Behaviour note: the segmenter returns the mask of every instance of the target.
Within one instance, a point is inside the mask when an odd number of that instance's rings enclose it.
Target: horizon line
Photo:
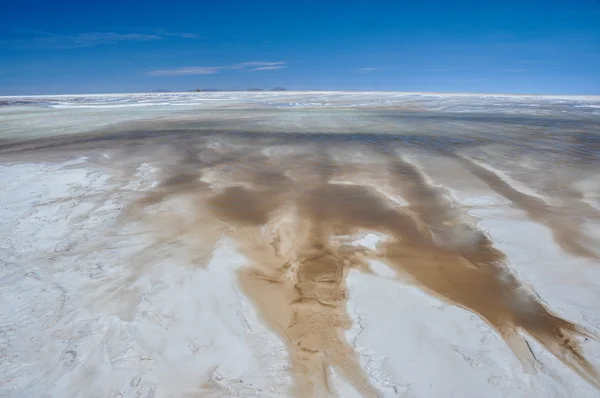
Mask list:
[[[405,91],[371,90],[324,90],[319,89],[301,90],[288,90],[274,91],[270,89],[253,90],[243,89],[222,90],[216,89],[218,91],[179,91],[157,92],[148,91],[134,92],[113,92],[99,93],[45,94],[0,95],[0,98],[39,97],[58,97],[81,96],[126,95],[138,95],[142,94],[146,95],[150,94],[158,96],[172,94],[194,94],[199,95],[206,94],[235,92],[264,93],[275,93],[279,94],[286,93],[381,93],[413,95],[417,94],[422,95],[443,95],[466,96],[478,95],[481,96],[498,96],[515,97],[519,96],[530,97],[550,97],[554,98],[567,97],[585,97],[600,98],[600,94],[546,94],[524,93],[474,92],[423,91]]]

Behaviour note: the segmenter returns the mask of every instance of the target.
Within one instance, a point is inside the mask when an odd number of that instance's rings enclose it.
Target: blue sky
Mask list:
[[[179,2],[175,1],[68,1],[32,0],[5,2],[0,13],[0,95],[80,93],[133,92],[163,89],[182,91],[197,88],[243,89],[251,87],[301,89],[588,94],[600,94],[600,0],[440,1],[427,0],[393,1],[281,0],[277,1],[225,0]]]

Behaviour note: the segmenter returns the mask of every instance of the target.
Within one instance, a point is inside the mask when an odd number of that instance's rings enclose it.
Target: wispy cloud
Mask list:
[[[272,62],[258,61],[253,61],[251,62],[245,62],[231,65],[221,66],[195,66],[161,70],[150,71],[145,74],[152,76],[170,76],[193,75],[198,75],[215,74],[222,70],[226,69],[246,71],[264,71],[281,69],[285,68],[287,63],[283,61]]]
[[[191,39],[200,39],[201,37],[200,35],[192,33],[181,33],[179,34],[176,35],[182,38]]]
[[[254,61],[252,62],[244,62],[233,66],[237,68],[245,69],[249,71],[258,71],[273,70],[282,69],[286,67],[286,62],[280,61],[276,62]]]
[[[198,35],[191,33],[171,33],[164,31],[159,31],[148,33],[127,33],[105,32],[89,32],[70,35],[49,33],[40,31],[26,31],[34,35],[31,37],[0,41],[0,44],[8,45],[12,47],[21,48],[72,49],[124,42],[145,42],[163,39],[174,36],[182,38],[191,39],[199,38]]]
[[[282,61],[273,62],[257,61],[253,61],[251,62],[245,62],[237,64],[236,63],[237,66],[246,67],[254,67],[273,66],[277,66],[284,65],[287,63]]]
[[[274,66],[269,66],[257,67],[249,70],[252,71],[260,71],[273,70],[282,69],[286,67],[287,66],[281,65],[272,65]]]
[[[166,30],[160,29],[156,30],[153,32],[160,36],[165,37],[177,37],[187,39],[198,39],[202,38],[202,36],[198,34],[194,33],[185,33],[171,32]]]
[[[367,67],[358,69],[360,71],[364,71],[369,72],[378,70],[377,68],[371,67]]]

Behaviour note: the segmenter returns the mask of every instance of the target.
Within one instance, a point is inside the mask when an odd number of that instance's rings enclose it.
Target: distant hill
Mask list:
[[[204,88],[202,89],[191,89],[186,91],[189,92],[218,92],[229,91],[231,90],[226,90],[215,88]]]
[[[214,92],[235,91],[248,91],[253,92],[272,91],[276,92],[287,91],[287,89],[283,87],[276,87],[269,90],[266,90],[262,88],[248,88],[244,90],[236,89],[228,89],[228,90],[216,88],[212,88],[192,89],[186,91],[190,92]],[[158,93],[158,90],[154,91]]]
[[[157,89],[155,90],[150,91],[153,93],[170,93],[171,91],[172,90],[164,89]]]

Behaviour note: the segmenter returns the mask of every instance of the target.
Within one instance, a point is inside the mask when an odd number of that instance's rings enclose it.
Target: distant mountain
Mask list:
[[[276,87],[269,90],[267,90],[260,88],[248,88],[244,90],[236,89],[229,89],[225,90],[225,89],[214,88],[192,89],[186,91],[190,92],[214,92],[235,91],[248,91],[252,92],[273,91],[287,91],[287,89],[283,87]]]
[[[226,90],[215,88],[204,88],[202,89],[191,89],[186,91],[189,92],[215,92],[232,91],[230,90]]]
[[[164,89],[157,89],[155,90],[150,91],[153,93],[170,93],[171,91],[172,90]]]

